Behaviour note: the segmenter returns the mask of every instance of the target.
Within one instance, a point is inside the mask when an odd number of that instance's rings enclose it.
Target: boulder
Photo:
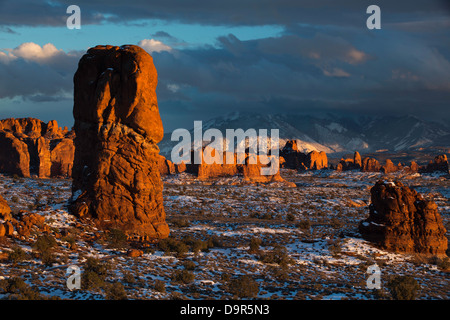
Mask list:
[[[157,72],[151,56],[140,47],[132,45],[120,46],[97,46],[88,50],[81,59],[74,77],[74,107],[75,153],[72,171],[73,180],[70,212],[79,217],[90,217],[102,228],[119,228],[129,236],[141,240],[149,240],[165,238],[169,235],[169,229],[165,219],[162,194],[163,186],[160,175],[158,161],[159,150],[157,143],[161,141],[164,133],[156,96]]]
[[[448,241],[445,235],[446,231],[443,225],[443,222],[438,210],[436,203],[430,200],[426,200],[418,193],[414,190],[409,188],[398,181],[390,182],[380,180],[370,189],[371,197],[371,203],[369,207],[369,217],[361,222],[359,226],[359,231],[365,239],[372,242],[382,248],[390,251],[408,253],[418,253],[436,255],[445,255],[448,245]]]

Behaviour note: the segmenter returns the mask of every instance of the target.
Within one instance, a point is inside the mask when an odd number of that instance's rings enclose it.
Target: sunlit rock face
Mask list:
[[[144,240],[163,238],[169,236],[169,228],[165,221],[162,192],[163,188],[158,165],[159,157],[159,149],[157,145],[163,138],[163,127],[159,112],[155,90],[157,85],[157,72],[151,56],[138,46],[97,46],[88,50],[81,59],[74,77],[74,104],[75,156],[73,170],[72,202],[70,206],[71,212],[80,217],[90,216],[102,227],[122,229],[127,235]]]

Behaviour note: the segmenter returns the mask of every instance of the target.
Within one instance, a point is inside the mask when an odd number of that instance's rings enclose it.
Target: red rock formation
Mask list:
[[[73,161],[73,154],[74,150],[72,133],[58,127],[57,122],[53,120],[46,124],[40,120],[32,118],[18,118],[20,119],[8,118],[10,119],[0,120],[0,147],[7,152],[0,155],[0,173],[16,174],[25,177],[35,174],[42,178],[47,178],[53,176],[70,176],[70,170],[56,171],[51,168],[57,164],[51,158],[64,159],[65,166]],[[64,149],[59,143],[64,141]],[[61,154],[60,150],[65,150]]]
[[[176,174],[176,170],[175,166],[171,161],[167,159],[163,156],[162,155],[158,155],[158,163],[160,174],[161,176],[170,175]]]
[[[318,152],[319,151],[311,151],[307,156],[306,161],[307,162],[303,164],[310,170],[320,170],[326,168],[328,168],[328,161],[326,153],[322,151]]]
[[[169,235],[169,229],[165,219],[162,194],[163,186],[160,176],[158,162],[159,149],[157,145],[163,138],[163,128],[159,112],[155,89],[157,85],[157,73],[151,56],[139,47],[131,45],[121,47],[111,46],[99,46],[90,49],[81,59],[74,77],[74,103],[75,155],[72,173],[73,178],[71,212],[80,217],[89,216],[102,227],[107,228],[113,227],[122,229],[129,237],[137,237],[142,240],[164,238]]]
[[[0,219],[7,221],[11,220],[11,210],[6,200],[0,195]]]
[[[448,173],[450,173],[449,169],[449,165],[447,157],[444,153],[435,157],[434,160],[429,163],[424,170],[424,172],[431,172],[440,171]]]
[[[362,167],[362,171],[367,172],[378,172],[381,170],[381,166],[377,159],[367,157],[363,159]]]
[[[387,159],[384,166],[382,166],[381,171],[381,172],[385,173],[385,174],[394,172],[398,170],[399,168],[396,166],[394,164],[390,159]]]
[[[11,133],[7,131],[0,131],[0,150],[2,150],[0,153],[0,172],[5,173],[12,174],[16,174],[20,176],[26,177],[30,177],[30,157],[27,144],[16,137]]]
[[[285,168],[295,169],[300,170],[320,170],[328,167],[328,161],[327,156],[325,152],[312,151],[306,155],[298,149],[297,140],[288,140],[283,148],[280,152],[280,158],[283,158],[283,161],[279,163]]]
[[[404,185],[399,181],[391,182],[378,181],[371,189],[371,201],[369,217],[360,223],[359,229],[364,238],[387,250],[398,252],[412,253],[412,252],[437,255],[444,255],[448,246],[448,242],[445,235],[446,231],[443,225],[442,219],[438,212],[436,204],[432,201],[425,200],[420,194]]]
[[[362,163],[360,154],[356,151],[352,159],[350,158],[344,159],[342,158],[336,168],[337,171],[344,171],[360,169],[362,168]]]

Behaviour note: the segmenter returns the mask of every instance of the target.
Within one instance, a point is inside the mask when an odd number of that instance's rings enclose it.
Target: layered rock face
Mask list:
[[[360,223],[359,229],[364,238],[376,244],[382,248],[395,252],[433,254],[434,255],[444,255],[448,246],[448,241],[445,235],[446,231],[443,225],[442,219],[437,209],[437,205],[433,201],[425,200],[420,194],[404,185],[399,181],[391,182],[379,181],[371,189],[371,198],[370,213],[368,218]]]
[[[292,169],[305,170],[320,170],[328,167],[328,160],[327,156],[325,152],[311,151],[310,153],[306,154],[300,151],[297,144],[297,140],[288,140],[280,152],[280,156],[284,159],[283,162],[283,167]]]
[[[168,237],[169,229],[165,221],[162,192],[163,186],[159,171],[159,149],[157,145],[163,138],[163,127],[159,113],[155,90],[157,85],[157,73],[151,56],[138,46],[98,46],[90,49],[81,59],[74,77],[74,104],[75,156],[73,170],[72,201],[70,207],[71,212],[79,217],[90,216],[103,228],[119,228],[131,237],[147,240]]]
[[[63,129],[59,128],[57,122],[53,120],[46,124],[40,120],[32,118],[20,118],[18,119],[11,118],[0,120],[0,147],[2,151],[0,154],[0,172],[27,177],[34,175],[44,178],[60,176],[70,177],[74,155],[73,132],[68,130],[66,127]]]

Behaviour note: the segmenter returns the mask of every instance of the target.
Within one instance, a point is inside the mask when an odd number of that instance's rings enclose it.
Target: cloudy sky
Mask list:
[[[166,132],[180,127],[191,128],[194,120],[203,120],[236,111],[271,113],[313,113],[332,112],[338,114],[376,115],[393,114],[398,115],[411,114],[430,120],[450,123],[450,0],[415,0],[401,1],[369,0],[216,0],[68,1],[0,0],[0,118],[32,116],[47,121],[55,119],[62,125],[72,126],[73,76],[80,58],[88,48],[100,44],[138,44],[152,54],[159,75],[158,96],[160,111]],[[376,3],[381,9],[381,30],[370,30],[366,27],[367,7]],[[66,9],[73,3],[81,8],[81,29],[68,30]]]

